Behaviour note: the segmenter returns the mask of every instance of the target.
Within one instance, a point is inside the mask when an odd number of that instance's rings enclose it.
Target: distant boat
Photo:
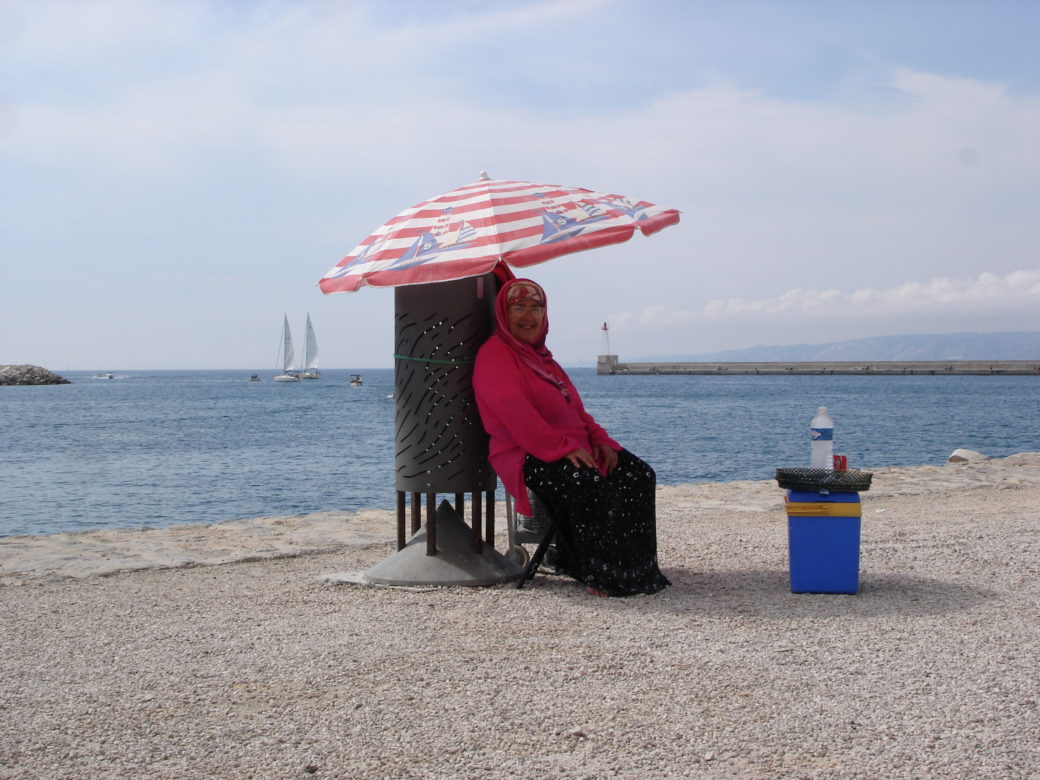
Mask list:
[[[113,373],[109,372],[100,373],[96,374],[91,378],[96,379],[107,380],[111,380],[115,378]]]
[[[260,380],[259,376],[256,374],[252,374],[249,378],[250,383],[251,382],[259,382]]]
[[[352,374],[349,382],[350,386],[362,386],[363,382],[360,374]]]
[[[293,370],[292,366],[294,358],[294,352],[291,333],[287,317],[283,315],[283,328],[280,346],[280,365],[282,373],[274,376],[272,381],[279,382],[296,382],[300,381],[300,377],[299,373]]]
[[[318,379],[322,376],[318,368],[318,348],[315,333],[308,312],[306,324],[305,356],[302,373],[300,375],[302,379]]]

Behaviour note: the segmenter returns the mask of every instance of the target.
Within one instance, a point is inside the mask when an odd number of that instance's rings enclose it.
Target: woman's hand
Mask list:
[[[601,469],[609,475],[616,468],[618,461],[617,452],[607,445],[598,444],[593,447],[595,455],[582,448],[577,449],[565,456],[568,461],[576,468],[587,467]]]
[[[574,468],[578,469],[585,467],[597,468],[597,462],[588,451],[582,448],[578,448],[564,457],[571,463]]]
[[[603,444],[598,444],[594,446],[595,460],[609,476],[614,471],[618,463],[618,453],[612,448]]]

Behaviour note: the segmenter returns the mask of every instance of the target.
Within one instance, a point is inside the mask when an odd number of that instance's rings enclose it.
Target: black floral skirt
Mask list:
[[[575,468],[566,458],[547,463],[528,454],[523,467],[526,486],[537,495],[556,521],[560,556],[557,565],[574,578],[612,597],[656,593],[671,584],[658,568],[657,555],[655,497],[656,475],[650,466],[626,450],[621,450],[616,470],[606,477],[591,467]]]

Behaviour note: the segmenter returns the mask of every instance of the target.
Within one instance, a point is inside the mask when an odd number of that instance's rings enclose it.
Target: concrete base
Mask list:
[[[438,546],[437,555],[427,555],[426,528],[425,524],[402,549],[365,571],[364,578],[372,583],[396,585],[480,586],[499,584],[520,579],[524,569],[485,543],[481,552],[477,553],[472,550],[472,530],[447,501],[443,501],[436,511],[436,537]]]

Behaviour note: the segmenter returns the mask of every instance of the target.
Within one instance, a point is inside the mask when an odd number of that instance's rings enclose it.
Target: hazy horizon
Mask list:
[[[678,353],[670,355],[617,355],[621,363],[658,362],[743,361],[760,362],[860,360],[940,360],[947,361],[970,360],[1040,360],[1040,348],[1030,352],[1030,356],[1002,356],[993,354],[1007,346],[1008,337],[1040,346],[1040,331],[1010,331],[986,334],[970,332],[925,335],[901,334],[891,336],[812,344],[786,345],[756,345],[747,349],[714,353]],[[968,357],[933,356],[917,357],[886,357],[877,355],[844,357],[840,356],[816,357],[809,355],[813,350],[822,350],[829,347],[833,355],[833,350],[851,349],[855,355],[857,348],[880,342],[882,350],[886,344],[895,345],[905,340],[920,348],[935,348],[933,342],[949,337],[962,337],[959,342],[992,343],[988,354]],[[193,366],[157,367],[139,367],[127,366],[68,367],[60,369],[53,366],[42,366],[58,373],[65,371],[89,372],[152,371],[233,371],[269,373],[282,373],[279,366],[238,366],[234,365],[203,367]],[[341,365],[321,368],[325,371],[351,371],[391,370],[392,366]],[[587,368],[596,366],[598,354],[562,362],[569,368]],[[733,356],[731,352],[759,352],[762,356]],[[769,352],[786,353],[788,356],[765,356]],[[807,353],[802,356],[790,356],[791,351]]]

